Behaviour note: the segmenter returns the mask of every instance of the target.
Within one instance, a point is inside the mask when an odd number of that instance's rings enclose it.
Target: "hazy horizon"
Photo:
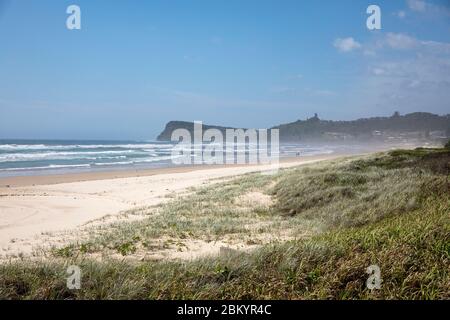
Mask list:
[[[0,141],[15,140],[30,140],[43,141],[47,140],[50,141],[54,140],[69,141],[115,141],[119,142],[134,141],[146,141],[153,142],[157,141],[157,136],[162,132],[169,121],[192,122],[197,121],[197,120],[172,119],[165,123],[161,125],[159,132],[153,137],[149,138],[125,139],[94,138],[74,138],[66,137],[68,138],[48,137],[0,137]],[[318,115],[320,120],[335,121],[354,121],[363,119],[376,118],[378,117],[383,118],[387,118],[393,115],[384,115],[372,116],[354,119],[331,119]],[[291,121],[284,123],[279,123],[268,126],[267,129],[280,125],[294,122],[300,120],[306,120],[314,116],[314,114],[301,119],[292,119]],[[219,124],[219,121],[213,123],[208,122],[208,123],[203,122],[202,125],[207,125],[229,127],[233,127],[237,128],[237,126],[230,124]],[[399,114],[403,116],[407,114],[416,113],[430,113],[426,111],[414,111],[403,114]],[[450,113],[445,114],[435,114],[441,116],[445,116],[450,115]],[[248,126],[242,126],[242,128],[251,128]]]

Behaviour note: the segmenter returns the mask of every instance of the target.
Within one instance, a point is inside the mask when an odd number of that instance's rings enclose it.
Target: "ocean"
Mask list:
[[[13,176],[20,175],[62,173],[71,172],[86,172],[100,170],[120,169],[133,167],[140,168],[146,168],[166,166],[170,163],[171,152],[173,145],[168,143],[133,141],[99,141],[93,140],[89,141],[69,140],[0,140],[0,176]]]
[[[128,169],[141,169],[176,166],[171,162],[171,151],[174,145],[166,142],[146,141],[110,141],[49,140],[0,140],[0,177],[43,174],[56,174],[74,172],[106,171]],[[336,152],[339,147],[333,146],[313,146],[297,144],[280,144],[280,157],[328,154]]]

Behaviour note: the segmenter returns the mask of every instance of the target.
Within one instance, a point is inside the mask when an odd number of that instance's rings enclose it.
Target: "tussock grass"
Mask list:
[[[161,218],[155,225],[135,224],[120,227],[98,242],[113,247],[119,243],[125,254],[132,254],[133,248],[154,237],[185,234],[189,237],[222,236],[241,231],[240,227],[255,218],[274,223],[270,225],[275,232],[284,228],[300,233],[305,226],[317,226],[317,231],[307,238],[264,245],[249,253],[238,253],[226,256],[203,258],[192,261],[150,261],[131,263],[115,259],[93,260],[85,252],[98,250],[98,243],[81,248],[74,244],[75,256],[69,248],[56,258],[40,261],[16,261],[0,265],[0,298],[13,299],[277,299],[450,299],[450,214],[449,149],[420,149],[415,150],[402,150],[356,159],[333,161],[303,168],[286,170],[275,176],[248,175],[215,187],[201,188],[188,197],[188,201],[176,199],[164,206],[156,216]],[[263,190],[272,195],[275,201],[274,205],[260,213],[248,208],[241,210],[235,200],[243,193],[253,189]],[[72,264],[80,265],[83,273],[81,290],[66,289],[66,267]],[[382,285],[380,291],[366,289],[366,268],[374,263],[381,268]]]
[[[418,196],[423,180],[432,176],[430,172],[424,174],[411,166],[385,168],[384,163],[388,161],[383,157],[378,160],[371,159],[354,161],[316,168],[298,169],[280,181],[274,189],[272,194],[279,200],[274,210],[284,215],[301,217],[312,220],[318,220],[329,229],[340,227],[360,226],[368,223],[375,222],[385,217],[410,211],[418,206]],[[396,163],[395,156],[388,155],[389,163]]]
[[[132,255],[137,251],[147,251],[151,249],[167,249],[180,242],[194,240],[212,241],[237,239],[241,242],[256,235],[260,236],[265,233],[275,234],[276,230],[284,231],[283,224],[283,217],[274,215],[268,206],[262,205],[250,205],[239,200],[240,196],[252,190],[268,191],[269,185],[274,177],[257,174],[248,174],[227,182],[199,188],[195,190],[189,195],[175,198],[158,208],[149,208],[147,212],[148,217],[138,221],[113,223],[109,225],[93,228],[91,237],[83,242],[71,244],[54,250],[54,255],[58,257],[71,257],[83,254],[114,252],[124,256]],[[161,244],[161,239],[167,240]]]

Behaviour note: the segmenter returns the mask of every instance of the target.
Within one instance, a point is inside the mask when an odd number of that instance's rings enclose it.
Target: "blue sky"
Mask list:
[[[363,117],[391,115],[396,109],[402,113],[425,111],[441,114],[450,114],[450,1],[396,0],[383,1],[347,0],[333,1],[244,0],[134,1],[79,0],[64,1],[43,0],[0,0],[0,138],[153,139],[169,120],[201,120],[205,123],[260,128],[307,118],[316,112],[324,119],[354,119]],[[66,29],[66,8],[72,4],[80,5],[82,30]],[[381,7],[382,30],[366,29],[367,8],[372,3]]]

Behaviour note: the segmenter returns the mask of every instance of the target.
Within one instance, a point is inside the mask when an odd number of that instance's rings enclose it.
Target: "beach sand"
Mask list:
[[[77,229],[107,216],[119,215],[125,211],[160,204],[169,199],[170,195],[186,192],[191,187],[197,187],[207,183],[216,183],[226,178],[251,172],[268,170],[271,166],[265,165],[234,165],[230,166],[207,166],[154,169],[136,171],[100,172],[46,176],[36,176],[5,178],[0,178],[0,256],[6,257],[32,253],[33,248],[45,245],[47,240],[46,235],[61,233],[60,243],[64,241],[63,232]],[[281,168],[290,167],[339,157],[339,155],[323,155],[318,156],[284,159],[280,163]]]

